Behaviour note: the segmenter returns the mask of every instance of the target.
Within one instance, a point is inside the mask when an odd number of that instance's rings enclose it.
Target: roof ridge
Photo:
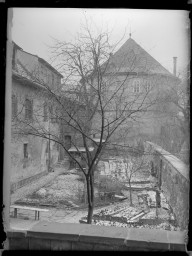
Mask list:
[[[130,52],[134,52],[131,54],[135,54],[136,57],[134,65],[135,65],[134,69],[140,71],[141,68],[143,68],[143,58],[145,58],[146,62],[147,63],[144,63],[148,72],[153,73],[165,74],[170,76],[174,75],[169,71],[158,61],[132,38],[131,37],[126,40],[126,41],[113,55],[111,61],[117,64],[120,64],[118,63],[122,58],[123,62],[123,66],[121,62],[121,65],[124,67],[120,67],[121,72],[123,72],[123,69],[128,68],[129,68],[128,57],[129,59]]]
[[[158,61],[149,53],[141,46],[133,39],[131,38],[140,48],[144,51],[155,61],[162,67],[164,68],[162,69],[165,69],[168,73],[169,71],[170,75],[174,75],[168,70]]]
[[[13,43],[18,47],[19,47],[19,50],[25,53],[35,57],[39,60],[38,61],[44,62],[48,67],[49,65],[50,70],[51,69],[57,74],[61,77],[63,78],[63,75],[52,66],[49,62],[42,58],[37,55],[31,53],[24,50],[19,46],[14,42]]]

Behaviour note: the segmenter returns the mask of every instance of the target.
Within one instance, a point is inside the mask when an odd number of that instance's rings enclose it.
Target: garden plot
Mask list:
[[[180,230],[179,227],[177,227],[167,222],[160,223],[160,224],[153,225],[145,224],[135,223],[131,223],[125,224],[127,223],[122,223],[115,221],[113,221],[93,220],[93,225],[104,226],[111,226],[127,228],[144,228],[155,229],[159,229],[173,231],[178,231]]]
[[[79,176],[80,175],[72,174],[68,174],[66,175],[61,175],[59,176],[53,181],[34,193],[16,202],[16,203],[23,204],[40,205],[54,207],[66,208],[71,207],[73,208],[78,207],[80,192],[84,190],[84,183],[78,180]]]
[[[93,220],[111,221],[113,221],[121,223],[128,223],[130,219],[137,215],[141,213],[144,214],[145,214],[139,207],[137,208],[133,207],[129,207],[129,205],[128,204],[124,205],[126,204],[122,205],[118,205],[114,207],[111,207],[101,210],[93,215]],[[82,220],[86,220],[87,216],[86,216],[82,218]]]
[[[175,221],[174,215],[170,211],[169,207],[162,192],[161,195],[161,208],[156,209],[156,191],[151,191],[143,190],[140,195],[146,196],[147,200],[143,200],[140,206],[137,197],[138,193],[133,192],[133,201],[134,205],[130,206],[128,201],[120,204],[107,207],[101,210],[96,212],[93,216],[93,224],[103,226],[129,227],[143,228],[147,228],[154,229],[158,228],[166,230],[179,230]],[[129,191],[122,192],[129,198]],[[81,219],[86,221],[86,216]]]

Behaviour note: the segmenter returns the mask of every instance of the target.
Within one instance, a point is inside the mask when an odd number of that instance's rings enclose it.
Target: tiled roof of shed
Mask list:
[[[156,60],[139,45],[131,38],[129,38],[120,48],[116,53],[110,57],[110,58],[108,66],[107,71],[106,73],[115,72],[142,72],[150,74],[161,74],[170,76],[174,76],[167,70]]]

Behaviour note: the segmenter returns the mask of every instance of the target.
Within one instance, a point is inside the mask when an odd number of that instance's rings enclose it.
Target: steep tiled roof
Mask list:
[[[174,76],[167,70],[157,61],[139,45],[131,38],[129,38],[120,48],[116,53],[110,57],[109,64],[108,63],[107,73],[114,72],[142,72],[150,74],[161,74],[170,76]]]
[[[12,40],[13,46],[14,47],[21,51],[22,52],[34,57],[37,58],[38,61],[42,63],[42,64],[46,66],[51,70],[62,78],[63,78],[63,75],[57,71],[54,67],[49,64],[48,62],[41,58],[36,55],[30,53],[25,51],[13,41]],[[21,69],[24,67],[21,67],[21,64],[19,68]],[[25,70],[26,72],[26,67]]]

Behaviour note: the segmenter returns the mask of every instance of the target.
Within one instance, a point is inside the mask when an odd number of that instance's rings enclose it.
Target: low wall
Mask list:
[[[187,229],[189,217],[189,170],[187,166],[179,159],[168,152],[164,150],[159,146],[155,144],[150,142],[146,142],[145,151],[149,152],[153,154],[153,164],[155,172],[156,170],[159,187],[162,191],[171,207],[176,218],[178,224],[181,229]]]
[[[106,227],[87,224],[75,224],[40,221],[28,231],[9,231],[7,234],[10,250],[94,250],[127,251],[185,251],[185,232],[144,229],[132,228],[128,228]]]
[[[30,177],[24,179],[17,182],[11,183],[11,194],[15,192],[18,189],[29,184],[34,181],[39,179],[40,178],[44,176],[49,172],[45,171],[40,173],[39,173]]]

